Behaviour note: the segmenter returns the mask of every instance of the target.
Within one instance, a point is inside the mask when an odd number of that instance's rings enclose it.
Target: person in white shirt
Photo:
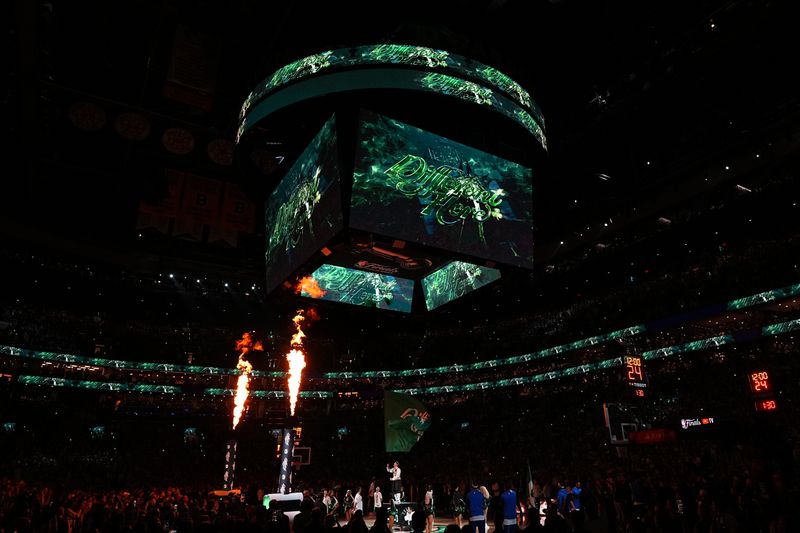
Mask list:
[[[357,511],[361,511],[363,516],[364,509],[363,508],[363,498],[361,492],[361,487],[357,487],[357,491],[354,498],[354,509]]]
[[[373,493],[374,503],[374,509],[377,515],[378,508],[379,509],[380,509],[382,505],[382,495],[380,491],[380,487],[376,485],[374,489],[374,495]]]
[[[401,470],[399,467],[399,462],[395,461],[392,468],[387,464],[386,466],[387,472],[391,473],[390,481],[392,482],[392,491],[393,497],[396,503],[400,503],[400,496],[402,491]]]

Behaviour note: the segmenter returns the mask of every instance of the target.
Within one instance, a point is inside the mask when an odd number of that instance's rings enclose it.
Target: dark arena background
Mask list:
[[[73,2],[13,0],[4,10],[2,113],[4,167],[0,208],[0,532],[320,532],[329,530],[443,532],[800,532],[800,222],[800,118],[795,9],[790,1],[592,2],[573,0],[504,0],[421,2]]]

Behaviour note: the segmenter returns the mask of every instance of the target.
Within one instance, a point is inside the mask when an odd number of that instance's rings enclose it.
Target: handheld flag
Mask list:
[[[529,502],[529,505],[533,505],[534,500],[533,493],[534,484],[529,460],[527,460],[526,490],[527,501]]]

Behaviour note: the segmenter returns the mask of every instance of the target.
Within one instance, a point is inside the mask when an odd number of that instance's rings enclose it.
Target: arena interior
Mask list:
[[[369,532],[765,532],[800,532],[800,249],[800,121],[796,17],[789,1],[626,2],[563,0],[473,0],[430,2],[14,1],[6,5],[2,105],[5,163],[0,215],[0,533]]]

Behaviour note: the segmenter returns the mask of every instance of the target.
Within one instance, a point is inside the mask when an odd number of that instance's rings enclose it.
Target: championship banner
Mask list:
[[[221,52],[221,43],[218,37],[210,33],[193,30],[180,24],[176,29],[170,61],[163,92],[166,98],[194,106],[207,111],[212,109]]]
[[[384,394],[385,452],[408,452],[431,425],[431,417],[428,408],[411,395],[397,393],[386,390]]]

